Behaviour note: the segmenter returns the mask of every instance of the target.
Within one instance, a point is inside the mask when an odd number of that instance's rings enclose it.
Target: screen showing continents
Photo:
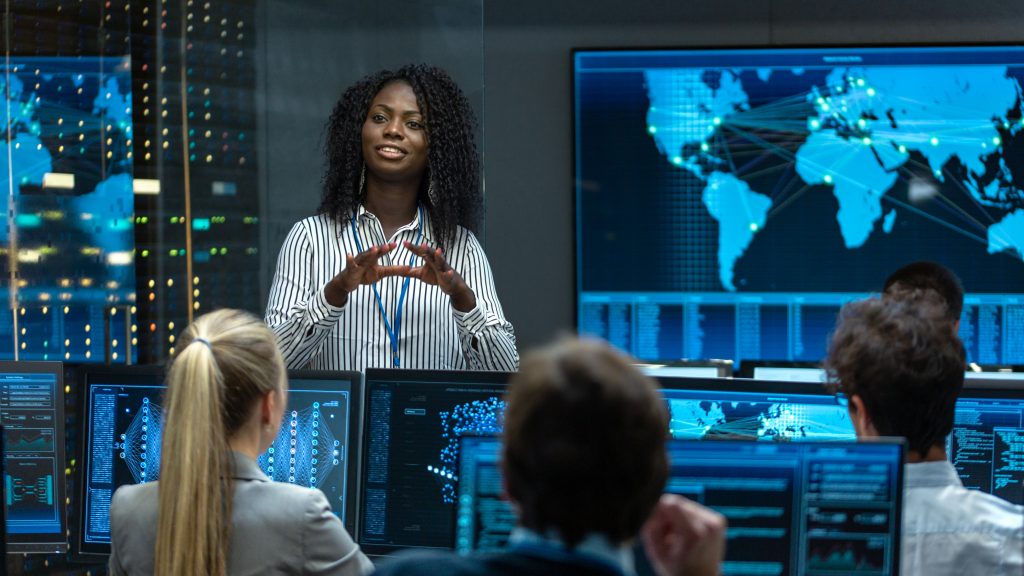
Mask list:
[[[961,277],[968,295],[960,330],[972,362],[1024,363],[1024,113],[1024,49],[1017,47],[917,47],[913,48],[630,51],[577,51],[574,56],[574,101],[578,261],[578,325],[583,332],[599,335],[643,359],[698,358],[820,360],[841,304],[879,290],[888,274],[912,260],[929,259],[945,263]]]

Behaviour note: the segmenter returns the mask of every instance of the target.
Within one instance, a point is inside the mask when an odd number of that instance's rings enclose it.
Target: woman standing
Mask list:
[[[348,89],[336,105],[329,122],[326,147],[327,167],[320,213],[295,224],[281,249],[265,319],[277,335],[288,367],[363,370],[368,367],[439,369],[515,370],[519,363],[512,326],[503,316],[486,256],[473,233],[482,207],[477,153],[473,138],[474,118],[465,96],[443,70],[425,66],[407,66],[395,71],[383,71],[366,77]]]

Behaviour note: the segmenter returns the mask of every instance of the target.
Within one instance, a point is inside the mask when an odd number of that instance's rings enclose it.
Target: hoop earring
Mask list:
[[[432,178],[428,185],[428,189],[427,193],[431,206],[435,207],[438,206],[437,195]]]

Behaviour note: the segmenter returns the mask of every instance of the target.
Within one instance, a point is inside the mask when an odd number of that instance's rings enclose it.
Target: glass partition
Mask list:
[[[246,308],[262,316],[279,248],[292,224],[316,211],[321,192],[323,127],[337,98],[350,83],[377,69],[421,61],[446,68],[466,92],[479,116],[483,109],[483,0],[405,0],[384,4],[367,1],[124,0],[68,2],[7,0],[4,4],[3,131],[0,169],[7,222],[0,234],[6,307],[0,326],[0,358],[126,363],[162,363],[173,353],[174,339],[195,315],[220,307]]]

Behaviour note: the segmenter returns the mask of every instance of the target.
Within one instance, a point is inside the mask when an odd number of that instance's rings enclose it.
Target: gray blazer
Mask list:
[[[371,572],[374,568],[332,512],[324,494],[319,490],[271,481],[250,457],[233,452],[234,476],[233,523],[227,570],[230,576],[322,574],[356,576]],[[137,485],[123,486],[115,492],[110,505],[112,550],[108,569],[112,575],[152,575],[158,515],[158,481]]]

